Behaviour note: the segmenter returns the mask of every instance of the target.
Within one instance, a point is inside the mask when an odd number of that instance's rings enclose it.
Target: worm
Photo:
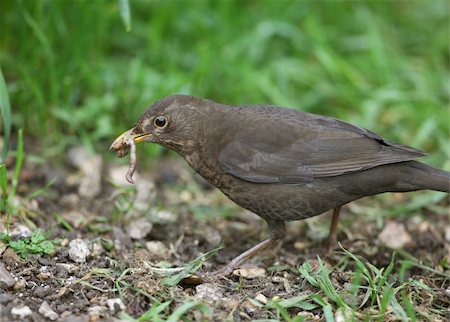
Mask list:
[[[132,177],[135,171],[137,166],[136,147],[134,140],[130,138],[124,143],[127,144],[130,148],[130,163],[129,168],[126,174],[126,179],[129,183],[133,184],[135,183]]]

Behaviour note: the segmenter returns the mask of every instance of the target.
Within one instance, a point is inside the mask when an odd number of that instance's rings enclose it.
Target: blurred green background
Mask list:
[[[23,127],[26,136],[39,139],[42,143],[41,157],[57,159],[67,146],[82,142],[97,152],[106,153],[110,142],[120,133],[134,124],[143,109],[159,98],[176,93],[192,94],[229,104],[267,103],[300,108],[307,111],[334,116],[373,130],[390,139],[425,150],[431,155],[424,161],[439,166],[449,168],[450,151],[448,145],[450,121],[449,110],[449,2],[445,0],[417,1],[130,1],[132,28],[129,32],[121,18],[121,2],[114,0],[79,1],[49,0],[21,1],[17,0],[2,0],[0,18],[0,62],[11,102],[13,134]],[[158,152],[157,148],[146,147],[146,153]]]

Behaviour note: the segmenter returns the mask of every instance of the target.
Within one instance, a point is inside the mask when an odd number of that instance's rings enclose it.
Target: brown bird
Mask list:
[[[244,261],[283,236],[285,231],[285,221],[305,219],[334,209],[330,238],[331,242],[335,242],[337,221],[340,207],[351,201],[367,196],[388,192],[403,192],[427,189],[450,193],[450,173],[443,171],[413,160],[426,154],[414,148],[391,142],[366,129],[332,118],[280,107],[264,105],[250,106],[229,106],[192,96],[174,95],[159,100],[145,110],[134,127],[117,138],[110,148],[120,156],[125,156],[131,147],[132,153],[132,163],[127,178],[132,181],[131,177],[135,167],[135,143],[146,142],[157,143],[175,151],[183,157],[193,169],[237,204],[255,213],[268,222],[270,237],[237,257],[222,269],[221,273],[228,274]]]

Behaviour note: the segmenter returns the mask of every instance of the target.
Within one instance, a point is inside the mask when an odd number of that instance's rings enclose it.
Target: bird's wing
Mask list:
[[[254,134],[250,138],[247,132],[236,133],[231,141],[222,148],[218,159],[227,173],[247,181],[261,183],[303,184],[311,181],[315,178],[330,177],[372,168],[380,165],[411,160],[426,154],[416,149],[387,141],[372,132],[332,118],[316,116],[312,117],[308,114],[310,118],[305,129],[300,131],[294,127],[287,128],[285,134],[267,133]],[[275,145],[273,139],[274,135],[279,136]],[[265,128],[270,128],[270,123]]]

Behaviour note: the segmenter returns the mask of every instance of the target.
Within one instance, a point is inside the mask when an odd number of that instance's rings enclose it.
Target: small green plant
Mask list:
[[[326,297],[321,296],[319,292],[308,297],[321,306],[327,321],[333,321],[333,310],[338,311],[347,319],[353,319],[370,318],[370,320],[382,320],[384,315],[388,312],[393,315],[402,320],[416,320],[413,305],[404,295],[403,290],[408,283],[399,283],[393,274],[395,259],[395,252],[392,256],[390,264],[386,267],[380,269],[366,261],[364,262],[359,258],[347,250],[342,248],[345,254],[352,259],[356,267],[356,271],[352,273],[352,280],[351,287],[344,292],[336,290],[330,277],[331,272],[325,265],[322,260],[318,257],[319,268],[314,271],[308,261],[299,268],[299,272],[306,281],[313,286],[319,289],[324,293]],[[365,316],[359,310],[368,305],[372,311],[369,316]],[[362,300],[357,301],[358,295],[362,295]],[[329,303],[326,299],[330,299]],[[373,312],[377,312],[374,316]]]
[[[59,243],[57,240],[48,240],[46,234],[42,230],[38,229],[34,231],[30,237],[23,238],[16,241],[10,241],[9,246],[20,256],[25,259],[32,254],[41,254],[39,255],[47,254],[51,254],[55,252],[55,245]]]

